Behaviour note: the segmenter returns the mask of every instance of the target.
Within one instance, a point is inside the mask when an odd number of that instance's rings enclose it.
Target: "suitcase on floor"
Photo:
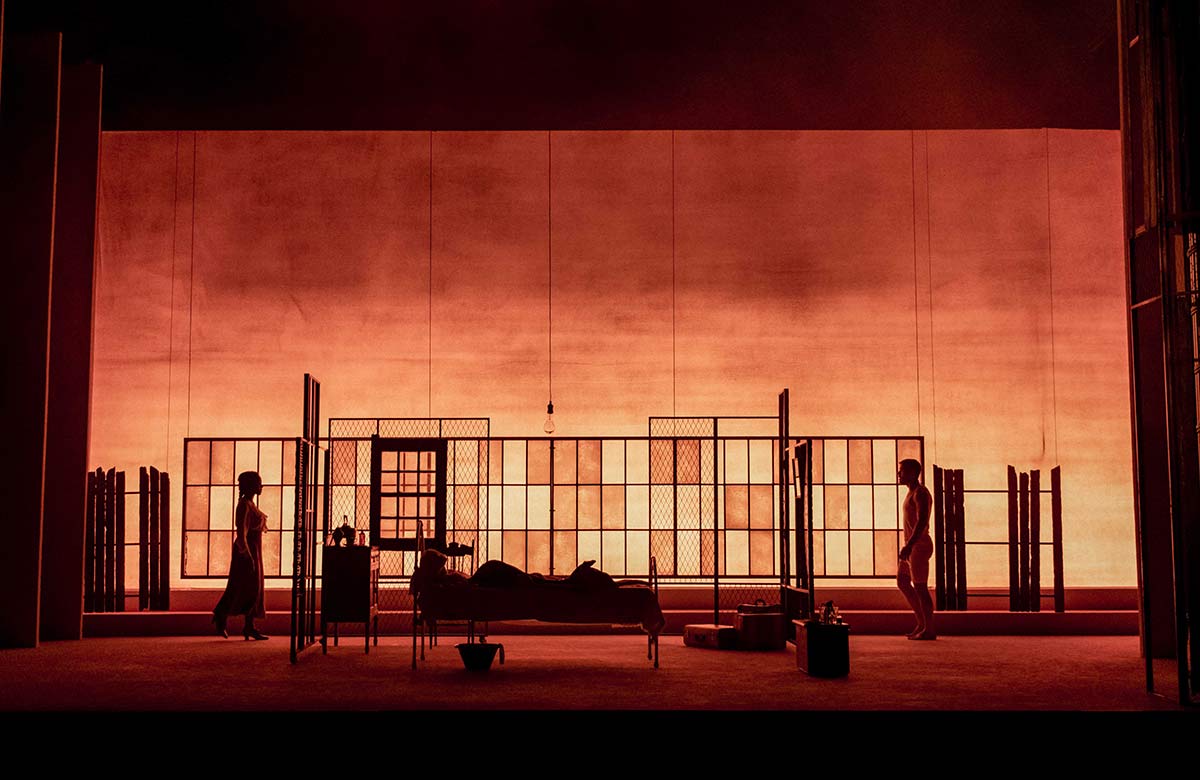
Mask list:
[[[758,612],[742,613],[739,608],[735,621],[738,650],[764,651],[783,650],[786,646],[784,614],[780,611],[772,612]]]
[[[686,646],[715,649],[737,649],[737,632],[734,626],[706,624],[689,624],[684,627],[684,642]]]

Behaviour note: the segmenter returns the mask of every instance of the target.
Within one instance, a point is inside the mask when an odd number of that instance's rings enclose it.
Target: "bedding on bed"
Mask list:
[[[635,580],[615,580],[609,575],[593,567],[594,561],[584,562],[568,577],[531,574],[499,561],[487,561],[471,578],[443,570],[444,560],[439,563],[437,551],[426,551],[411,586],[424,616],[434,620],[537,620],[547,622],[582,624],[639,625],[649,634],[657,635],[666,624],[656,594],[648,583]]]

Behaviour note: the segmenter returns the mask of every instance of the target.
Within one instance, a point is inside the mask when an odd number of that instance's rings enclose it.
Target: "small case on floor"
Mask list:
[[[689,624],[684,627],[684,642],[686,646],[715,649],[737,649],[737,630],[732,626],[705,624]]]
[[[782,611],[744,613],[740,611],[735,615],[738,648],[742,650],[759,650],[763,651],[782,650],[786,648],[786,638],[784,632],[785,621]]]

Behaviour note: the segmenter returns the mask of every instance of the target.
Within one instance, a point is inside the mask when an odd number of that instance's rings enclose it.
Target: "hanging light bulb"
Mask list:
[[[549,435],[555,432],[554,412],[552,403],[548,403],[547,408],[547,416],[543,426],[544,432]]]

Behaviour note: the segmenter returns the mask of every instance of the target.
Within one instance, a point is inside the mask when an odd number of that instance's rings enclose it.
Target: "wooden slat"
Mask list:
[[[112,596],[113,611],[124,611],[125,591],[125,549],[124,545],[125,535],[125,497],[125,471],[118,471],[116,475],[116,483],[114,489],[115,502],[114,533],[111,546],[111,550],[114,561],[114,576]]]
[[[1029,474],[1021,471],[1019,478],[1020,501],[1019,508],[1019,545],[1018,549],[1019,563],[1019,593],[1018,598],[1021,611],[1029,611],[1029,514],[1030,497],[1029,492]]]
[[[146,467],[139,467],[139,537],[138,541],[139,591],[138,600],[139,610],[146,610],[150,608],[149,537],[149,510],[150,495],[149,476]]]
[[[1062,517],[1061,482],[1060,467],[1055,466],[1051,471],[1052,523],[1052,537],[1054,608],[1056,612],[1065,612],[1065,600],[1063,574]]]
[[[169,474],[165,472],[160,472],[157,492],[159,507],[158,515],[159,533],[159,556],[157,598],[154,608],[161,611],[167,611],[170,607],[170,483]]]
[[[158,470],[151,466],[148,470],[147,493],[146,497],[148,526],[147,563],[148,574],[147,589],[148,602],[152,603],[157,595],[159,557],[160,527],[158,512],[157,490],[158,486]]]
[[[1030,596],[1029,608],[1035,612],[1039,612],[1041,599],[1040,568],[1041,563],[1040,548],[1040,471],[1035,469],[1030,472],[1030,582],[1029,586]]]
[[[1018,549],[1019,527],[1018,513],[1019,509],[1018,483],[1015,468],[1009,464],[1007,468],[1008,496],[1008,530],[1010,611],[1020,611],[1019,597],[1020,587],[1018,559]]]
[[[954,517],[953,486],[953,469],[943,469],[944,496],[946,500],[944,522],[946,537],[945,553],[946,569],[946,597],[947,609],[955,610],[957,602],[957,586],[956,521]]]
[[[957,577],[956,588],[956,610],[967,610],[966,557],[965,522],[963,475],[963,469],[955,469],[954,474],[954,514],[956,527],[955,536],[956,573]]]
[[[942,468],[935,465],[934,470],[933,512],[934,518],[935,580],[935,610],[942,611],[947,610],[946,583],[946,557],[945,553],[946,537],[944,522],[944,473]]]
[[[112,552],[112,541],[115,534],[115,469],[110,468],[106,475],[104,525],[103,545],[101,545],[102,575],[100,591],[104,611],[112,611],[113,606],[112,597],[115,574],[115,561]]]

